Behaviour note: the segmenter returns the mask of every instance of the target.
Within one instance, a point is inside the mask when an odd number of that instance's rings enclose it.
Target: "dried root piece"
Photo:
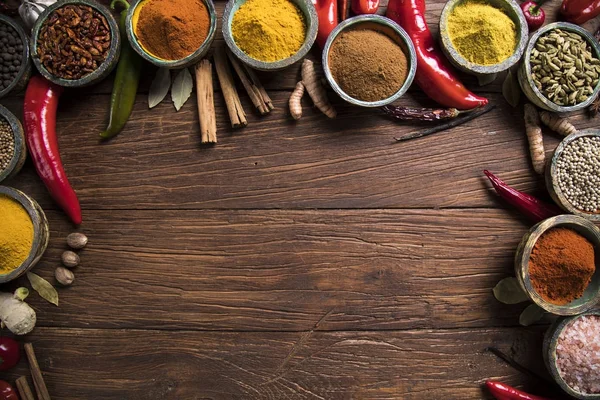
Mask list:
[[[529,144],[530,151],[533,167],[536,173],[543,174],[545,166],[545,152],[543,142],[542,131],[540,125],[540,121],[538,113],[535,107],[531,104],[525,104],[524,109],[524,115],[526,131]]]
[[[571,124],[567,118],[563,118],[556,114],[546,111],[541,111],[539,114],[541,121],[552,130],[564,136],[567,136],[573,133],[577,133],[577,129]]]
[[[323,87],[315,70],[314,64],[311,60],[305,59],[302,65],[302,81],[309,95],[318,109],[330,118],[335,118],[337,114],[335,110],[329,101],[327,95],[325,88]]]
[[[32,331],[36,323],[36,313],[27,303],[23,301],[27,296],[29,292],[26,288],[19,288],[13,293],[0,293],[0,318],[2,325],[9,329],[14,335],[23,335]]]
[[[305,88],[303,82],[299,81],[296,86],[289,99],[289,105],[290,113],[294,120],[299,120],[302,115],[302,111],[301,100],[305,92]]]

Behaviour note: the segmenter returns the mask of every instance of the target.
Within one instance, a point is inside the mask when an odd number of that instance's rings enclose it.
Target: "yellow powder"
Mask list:
[[[455,7],[451,12],[448,18],[448,31],[452,44],[461,55],[470,62],[481,65],[492,65],[500,63],[512,55],[517,45],[517,32],[514,22],[501,10],[490,5],[486,1],[472,0],[467,0]]]
[[[303,14],[299,8],[289,0],[247,0],[235,13],[232,22],[232,32],[234,40],[239,48],[251,57],[258,60],[270,62],[277,61],[287,58],[297,53],[304,42],[306,34],[306,25]]]
[[[33,241],[33,224],[27,211],[16,201],[5,195],[0,195],[0,274],[5,274],[10,272],[22,264],[27,258],[31,249]]]

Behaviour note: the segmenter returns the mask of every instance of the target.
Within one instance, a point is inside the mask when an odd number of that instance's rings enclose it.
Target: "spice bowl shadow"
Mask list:
[[[600,81],[596,86],[593,91],[589,96],[587,100],[572,106],[561,106],[556,104],[543,95],[541,91],[536,87],[533,77],[531,63],[531,56],[537,42],[540,37],[555,29],[560,29],[569,32],[573,32],[578,34],[589,44],[592,51],[596,58],[600,58],[600,45],[596,39],[586,30],[575,24],[564,22],[556,22],[547,25],[541,28],[532,35],[528,43],[520,66],[518,70],[518,81],[523,92],[531,102],[542,109],[558,113],[568,113],[577,111],[588,107],[598,95],[600,91]]]
[[[453,44],[449,34],[448,20],[455,7],[466,1],[464,0],[450,0],[445,4],[440,17],[439,25],[441,44],[442,50],[452,65],[464,72],[474,75],[490,75],[499,73],[508,69],[514,65],[521,59],[526,47],[529,33],[527,23],[520,7],[514,0],[488,0],[488,4],[501,10],[513,21],[517,30],[517,44],[512,55],[503,61],[499,63],[491,65],[482,65],[471,62],[462,56],[458,51]]]
[[[552,377],[562,390],[572,397],[577,399],[586,400],[600,400],[600,394],[586,394],[578,392],[569,386],[561,376],[557,362],[557,350],[559,338],[564,330],[574,321],[583,316],[589,315],[600,316],[600,311],[589,311],[576,316],[559,318],[549,327],[544,336],[543,345],[543,356],[546,367]]]
[[[61,0],[49,6],[40,14],[33,27],[31,33],[30,52],[33,63],[42,76],[59,86],[76,88],[90,86],[97,83],[107,77],[117,65],[120,56],[121,38],[117,22],[109,9],[96,1],[90,0]],[[109,26],[111,34],[110,46],[105,60],[100,64],[96,70],[78,79],[66,79],[53,74],[44,67],[37,52],[39,35],[43,24],[54,11],[67,5],[86,6],[91,7],[100,13],[106,20]]]
[[[135,33],[134,18],[136,13],[146,0],[133,0],[128,10],[126,18],[126,34],[129,42],[132,47],[143,59],[160,68],[173,69],[181,69],[189,67],[196,64],[204,58],[208,52],[215,38],[217,26],[217,14],[212,0],[202,0],[207,9],[209,16],[210,24],[207,36],[199,48],[195,51],[182,59],[174,60],[168,60],[157,57],[146,50],[139,42]]]
[[[0,119],[3,118],[9,124],[14,136],[14,153],[6,169],[0,171],[0,182],[13,177],[18,174],[24,164],[27,153],[24,135],[24,130],[22,125],[18,118],[4,106],[0,105]]]
[[[0,274],[0,284],[14,280],[27,272],[33,268],[41,258],[47,247],[49,239],[49,226],[45,214],[37,202],[22,192],[13,188],[6,186],[0,186],[0,195],[5,195],[19,203],[27,212],[33,224],[33,242],[28,256],[22,264],[10,272],[5,274]]]
[[[30,56],[29,37],[21,26],[13,19],[2,14],[0,14],[0,22],[4,22],[14,28],[18,35],[23,45],[22,60],[20,68],[11,84],[4,89],[0,91],[0,98],[1,98],[11,93],[16,93],[22,91],[26,86],[32,72],[32,68]]]
[[[287,58],[281,60],[270,62],[258,60],[251,57],[238,47],[233,37],[232,28],[233,17],[238,10],[247,0],[231,0],[228,1],[223,14],[222,21],[222,33],[226,43],[231,52],[240,60],[245,64],[254,69],[264,71],[276,71],[284,69],[292,65],[305,57],[308,53],[316,40],[318,27],[318,17],[315,7],[311,1],[303,0],[291,0],[303,14],[307,25],[306,30],[306,34],[304,42],[298,51],[293,55]]]
[[[391,103],[403,96],[408,90],[414,79],[417,67],[417,63],[416,52],[412,41],[404,29],[390,19],[377,15],[362,15],[347,19],[336,27],[329,36],[323,50],[322,57],[322,63],[326,79],[334,91],[343,99],[351,104],[364,107],[380,107]],[[405,80],[395,93],[388,98],[376,101],[367,101],[356,99],[345,92],[338,84],[332,74],[329,61],[329,56],[332,46],[340,34],[348,30],[354,29],[371,29],[384,34],[393,40],[399,46],[406,56],[408,67],[408,72]]]
[[[576,315],[589,310],[600,300],[600,229],[592,222],[587,219],[574,215],[564,214],[547,219],[535,225],[525,234],[517,248],[514,261],[516,277],[522,288],[534,303],[549,313],[565,316]],[[593,245],[596,269],[589,284],[584,292],[583,296],[565,305],[558,305],[548,302],[535,291],[530,278],[529,269],[529,260],[534,247],[541,236],[550,229],[559,227],[566,228],[573,230],[584,237]]]
[[[557,165],[559,159],[567,146],[574,141],[580,138],[587,137],[596,137],[600,138],[600,129],[595,129],[591,128],[576,132],[564,138],[554,151],[553,155],[550,160],[545,170],[545,178],[546,186],[553,200],[563,209],[571,213],[588,219],[594,221],[600,221],[600,212],[593,213],[580,210],[573,206],[566,197],[562,191],[559,184],[558,171]]]

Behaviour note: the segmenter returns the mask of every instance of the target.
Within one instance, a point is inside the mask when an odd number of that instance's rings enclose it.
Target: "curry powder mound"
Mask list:
[[[32,247],[34,230],[32,221],[27,211],[16,201],[9,197],[4,195],[0,195],[0,274],[5,274],[10,272],[22,264],[27,258]]]
[[[517,45],[517,33],[515,23],[501,10],[490,5],[484,1],[472,0],[457,5],[451,12],[448,18],[448,32],[451,42],[460,55],[472,63],[482,65],[493,65],[502,62],[513,54]]]
[[[232,22],[232,32],[234,40],[239,48],[252,58],[263,61],[270,62],[282,60],[291,56],[298,52],[304,42],[306,35],[306,23],[303,14],[299,8],[289,0],[247,0],[235,13]]]

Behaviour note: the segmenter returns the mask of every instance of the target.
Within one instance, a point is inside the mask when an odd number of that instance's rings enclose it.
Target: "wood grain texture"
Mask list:
[[[473,330],[377,332],[320,332],[316,330],[300,333],[272,333],[174,332],[152,331],[38,328],[30,338],[35,343],[37,356],[53,399],[70,400],[92,399],[96,400],[229,399],[445,399],[452,400],[492,398],[481,389],[485,380],[492,377],[517,385],[527,384],[528,389],[544,395],[544,388],[526,379],[485,351],[486,346],[494,345],[509,353],[518,353],[521,362],[543,373],[539,363],[541,332],[537,329],[485,329]],[[20,367],[4,377],[10,380],[26,370],[22,362]]]

